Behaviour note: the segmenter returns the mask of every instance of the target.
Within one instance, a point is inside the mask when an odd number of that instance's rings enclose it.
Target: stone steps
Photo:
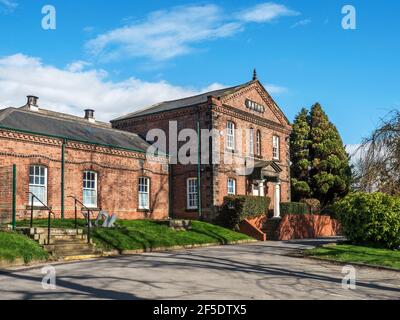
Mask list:
[[[64,260],[87,259],[102,256],[102,251],[96,248],[95,244],[91,240],[89,244],[87,235],[83,234],[83,229],[65,229],[51,228],[50,241],[48,241],[48,232],[47,228],[25,228],[22,232],[41,244],[43,248],[55,258]]]

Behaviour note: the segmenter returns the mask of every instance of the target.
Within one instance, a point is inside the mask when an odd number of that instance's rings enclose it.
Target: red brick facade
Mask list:
[[[123,150],[71,141],[67,141],[65,145],[65,202],[65,217],[70,218],[74,217],[74,200],[67,197],[71,195],[75,196],[82,201],[83,187],[83,171],[88,170],[97,172],[97,198],[98,208],[117,214],[119,219],[132,219],[147,218],[164,219],[168,217],[168,197],[169,189],[167,160],[161,157],[150,161],[144,153]],[[39,165],[47,168],[47,204],[55,213],[58,219],[61,214],[61,206],[62,146],[64,140],[60,139],[0,129],[0,167],[16,164],[17,170],[17,197],[16,206],[18,219],[26,219],[30,216],[29,203],[29,168],[33,165]],[[150,177],[150,207],[148,211],[142,211],[138,209],[138,177]],[[35,210],[35,217],[47,217],[47,211]]]
[[[281,187],[280,202],[290,201],[290,178],[288,141],[291,130],[289,122],[266,91],[259,81],[252,81],[248,85],[233,93],[220,97],[209,96],[207,102],[157,113],[112,121],[113,126],[119,129],[137,133],[145,138],[149,130],[153,128],[158,128],[169,134],[169,121],[177,121],[179,131],[187,128],[196,130],[198,120],[202,129],[215,129],[220,132],[221,138],[219,151],[222,159],[226,148],[226,127],[228,121],[234,122],[236,129],[244,130],[252,128],[254,132],[261,131],[261,153],[254,158],[271,162],[273,150],[272,145],[273,136],[279,137],[280,145],[279,160],[275,161],[281,170],[278,175]],[[236,183],[236,195],[250,194],[252,181],[248,177],[236,174],[237,165],[224,164],[223,160],[219,165],[201,165],[201,195],[202,213],[204,217],[211,219],[216,216],[224,198],[227,194],[227,184],[228,178],[234,179]],[[172,206],[172,216],[182,218],[199,218],[199,210],[188,210],[187,205],[187,178],[197,178],[197,165],[184,165],[178,164],[171,166],[172,185],[170,185]],[[246,100],[250,100],[266,108],[263,113],[252,110],[246,107]],[[246,139],[244,131],[241,144],[238,139],[235,148],[235,154],[239,151],[246,152]],[[267,183],[264,193],[274,200],[274,183]]]

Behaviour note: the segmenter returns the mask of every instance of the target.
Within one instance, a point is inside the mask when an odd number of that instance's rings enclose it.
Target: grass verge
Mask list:
[[[189,245],[206,244],[226,244],[237,241],[253,239],[246,235],[239,233],[208,223],[197,221],[193,221],[193,226],[192,230],[184,231],[177,231],[170,228],[167,222],[144,220],[121,220],[116,223],[116,228],[109,229],[101,228],[93,228],[91,235],[96,244],[101,248],[121,251],[126,250],[136,250]],[[59,228],[75,228],[74,220],[52,220],[52,227]],[[47,227],[47,220],[35,220],[33,226],[40,227]],[[18,227],[30,225],[26,220],[18,223]],[[84,220],[79,220],[78,223],[82,229],[84,226]]]
[[[36,242],[23,235],[18,234],[13,232],[0,232],[0,260],[8,262],[13,262],[18,259],[22,259],[24,263],[28,263],[34,260],[39,261],[46,260],[48,257],[48,253]]]
[[[327,260],[352,263],[358,263],[394,268],[400,270],[400,251],[396,251],[392,250],[367,246],[344,244],[339,244],[337,245],[329,245],[308,250],[305,251],[306,255]]]

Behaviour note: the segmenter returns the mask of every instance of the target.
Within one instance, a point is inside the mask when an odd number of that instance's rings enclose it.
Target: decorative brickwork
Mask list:
[[[217,129],[221,134],[220,152],[222,160],[226,144],[224,133],[226,129],[227,121],[232,121],[238,129],[243,130],[253,128],[254,132],[261,131],[261,153],[257,159],[268,161],[272,160],[272,142],[273,136],[279,137],[280,145],[279,151],[280,157],[276,164],[283,170],[277,176],[281,184],[281,191],[280,198],[282,202],[290,201],[290,181],[288,140],[292,128],[285,116],[261,84],[257,80],[233,93],[220,97],[209,96],[207,103],[202,103],[156,113],[112,121],[113,127],[136,133],[145,138],[149,130],[155,128],[160,129],[167,133],[167,146],[169,150],[169,121],[177,121],[178,131],[185,129],[195,129],[199,120],[201,129]],[[213,220],[218,213],[224,197],[228,194],[227,183],[228,178],[236,180],[236,195],[252,194],[252,185],[255,181],[250,181],[248,177],[242,176],[236,173],[237,166],[222,163],[217,165],[201,164],[201,198],[203,218]],[[199,211],[187,209],[187,179],[197,177],[197,165],[171,165],[171,191],[170,196],[173,216],[177,218],[199,218]],[[246,106],[246,100],[250,100],[265,107],[265,112],[261,114],[255,110],[249,110]],[[274,183],[269,181],[263,189],[264,194],[274,200]],[[245,130],[243,132],[242,145],[238,146],[242,151],[246,150]]]
[[[152,159],[147,159],[144,153],[99,146],[71,141],[67,141],[65,145],[65,216],[71,219],[74,215],[74,201],[67,196],[72,195],[82,200],[83,192],[82,186],[83,171],[88,170],[95,171],[98,175],[98,209],[102,208],[111,213],[116,213],[119,218],[126,219],[151,218],[163,219],[168,217],[168,195],[169,191],[167,159],[163,157],[156,157]],[[6,166],[17,165],[17,218],[26,219],[30,215],[28,194],[29,188],[29,166],[34,165],[44,166],[48,169],[47,186],[47,203],[59,218],[61,214],[61,195],[62,139],[44,137],[5,130],[0,130],[0,166]],[[151,186],[149,211],[138,210],[138,179],[142,176],[150,177]],[[35,217],[47,217],[47,211],[35,211]]]

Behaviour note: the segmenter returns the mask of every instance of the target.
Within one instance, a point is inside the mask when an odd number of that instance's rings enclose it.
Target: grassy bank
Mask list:
[[[329,260],[352,263],[358,263],[395,268],[400,270],[400,251],[397,251],[379,248],[346,244],[342,244],[338,245],[330,245],[305,251],[307,255],[324,259]]]
[[[0,232],[0,260],[8,262],[13,262],[18,259],[22,259],[26,264],[34,260],[46,260],[48,257],[48,253],[41,248],[39,244],[25,236],[12,232]]]
[[[169,228],[167,222],[163,222],[144,220],[121,221],[117,221],[116,228],[111,229],[97,228],[92,228],[92,237],[98,246],[106,249],[125,250],[134,250],[178,246],[201,244],[225,244],[236,241],[252,239],[244,234],[239,233],[211,224],[197,221],[193,221],[193,226],[192,230],[186,231],[177,231]],[[74,228],[74,220],[52,220],[52,226],[59,228]],[[36,220],[33,226],[42,227],[47,227],[47,220]],[[27,226],[29,222],[19,222],[17,226]],[[84,228],[84,220],[79,220],[80,227]]]

